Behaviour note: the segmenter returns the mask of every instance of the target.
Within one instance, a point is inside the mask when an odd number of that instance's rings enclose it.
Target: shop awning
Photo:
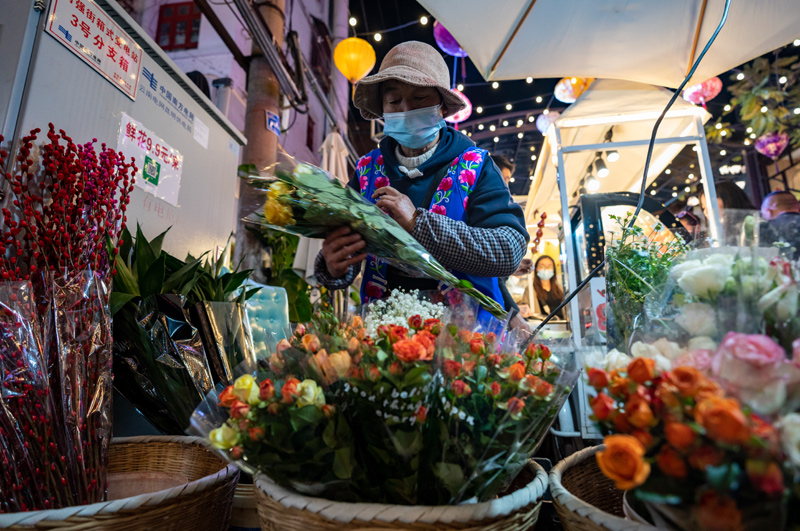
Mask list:
[[[490,2],[483,0],[419,0],[421,4],[453,35],[487,80],[564,77],[569,76],[620,79],[676,88],[720,22],[725,0],[506,0]],[[788,43],[800,36],[800,11],[797,0],[733,0],[726,24],[694,76],[696,83],[710,78]]]

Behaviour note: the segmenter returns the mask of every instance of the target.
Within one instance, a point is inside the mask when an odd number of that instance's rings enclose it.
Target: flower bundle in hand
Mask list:
[[[41,158],[35,153],[38,128],[23,138],[16,159],[15,172],[1,174],[8,187],[0,229],[0,307],[0,330],[3,338],[0,353],[3,387],[0,411],[0,460],[15,473],[5,474],[0,483],[0,513],[52,508],[102,501],[105,494],[107,452],[110,433],[111,376],[111,333],[106,285],[112,273],[113,245],[123,227],[136,167],[104,145],[98,154],[93,141],[79,146],[50,123],[47,142],[41,149]],[[0,167],[8,154],[0,151]]]
[[[275,172],[276,182],[263,179],[251,179],[251,184],[268,189],[263,215],[259,221],[269,228],[312,238],[324,238],[333,230],[346,225],[363,237],[366,243],[364,251],[403,269],[412,269],[451,286],[475,299],[493,315],[502,318],[507,314],[501,305],[475,288],[469,281],[456,278],[428,253],[422,245],[395,221],[375,205],[366,201],[354,189],[343,186],[322,169],[306,164],[296,164],[291,171],[279,170]]]

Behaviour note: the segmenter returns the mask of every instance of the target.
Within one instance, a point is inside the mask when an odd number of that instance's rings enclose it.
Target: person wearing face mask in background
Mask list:
[[[555,263],[552,258],[546,255],[542,255],[536,261],[534,266],[535,274],[533,285],[540,309],[545,315],[549,315],[564,299],[563,291],[559,283],[555,277]],[[564,319],[563,307],[555,316],[559,319]]]
[[[463,100],[449,88],[450,72],[441,55],[430,45],[413,41],[398,45],[388,52],[377,73],[357,83],[353,102],[367,120],[383,118],[385,137],[378,148],[361,158],[349,185],[385,211],[422,244],[431,255],[458,277],[469,280],[479,290],[502,304],[503,300],[498,279],[514,274],[524,256],[529,238],[521,208],[514,203],[497,167],[485,150],[477,148],[467,136],[446,125],[443,119],[465,107]],[[391,289],[420,290],[447,289],[431,279],[415,277],[391,267],[377,257],[363,254],[365,243],[361,236],[345,226],[330,232],[315,263],[315,276],[328,289],[342,289],[353,282],[362,261],[367,260],[361,287],[361,303],[386,297]]]

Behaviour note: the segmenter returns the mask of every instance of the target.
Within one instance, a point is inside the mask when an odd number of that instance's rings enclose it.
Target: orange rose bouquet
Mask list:
[[[655,360],[642,357],[632,360],[626,368],[608,372],[590,367],[586,378],[599,394],[591,400],[593,416],[605,433],[605,449],[596,453],[600,470],[622,490],[634,490],[637,496],[626,498],[631,505],[641,504],[657,526],[672,529],[749,529],[754,525],[779,528],[785,491],[782,465],[784,458],[777,429],[732,398],[726,396],[719,385],[692,367],[678,367],[668,371],[657,371]]]
[[[554,344],[526,344],[512,332],[503,333],[498,322],[489,322],[473,328],[463,328],[451,322],[440,339],[437,361],[439,368],[436,384],[439,394],[428,417],[430,438],[425,442],[432,454],[428,471],[432,480],[423,482],[429,490],[425,495],[431,504],[458,503],[468,499],[489,500],[504,490],[534,453],[568,396],[578,376],[572,353]],[[439,437],[439,433],[449,433],[450,437]]]

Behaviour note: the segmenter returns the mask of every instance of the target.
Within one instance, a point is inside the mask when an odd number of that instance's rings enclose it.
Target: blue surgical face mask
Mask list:
[[[412,149],[419,149],[434,141],[440,129],[445,128],[445,122],[440,113],[440,105],[437,105],[405,112],[385,113],[383,117],[385,122],[384,134],[393,138],[402,146]]]
[[[549,269],[544,269],[540,270],[537,270],[536,273],[539,278],[543,280],[548,280],[552,279],[554,275],[554,271]]]

